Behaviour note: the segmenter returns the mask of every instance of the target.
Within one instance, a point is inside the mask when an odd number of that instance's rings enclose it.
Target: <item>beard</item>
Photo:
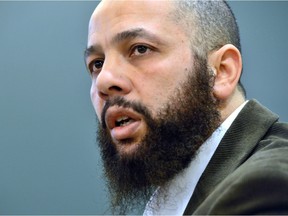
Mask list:
[[[196,56],[193,66],[186,80],[176,90],[174,94],[170,96],[167,104],[157,112],[157,117],[152,118],[151,111],[140,102],[128,101],[123,97],[114,97],[106,101],[102,114],[102,126],[99,122],[98,129],[98,136],[99,144],[104,165],[104,173],[107,177],[113,213],[122,214],[126,213],[144,206],[150,197],[153,191],[159,186],[165,186],[166,183],[186,168],[196,155],[199,148],[211,135],[220,123],[220,114],[218,110],[218,101],[213,97],[212,88],[214,79],[211,72],[208,68],[206,60]],[[115,146],[108,130],[105,124],[104,117],[107,109],[112,106],[118,106],[132,109],[142,115],[147,125],[147,132],[134,154],[126,157],[120,155]]]

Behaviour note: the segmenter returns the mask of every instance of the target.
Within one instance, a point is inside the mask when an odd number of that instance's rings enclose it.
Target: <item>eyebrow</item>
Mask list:
[[[134,28],[136,29],[132,29],[121,32],[115,35],[112,39],[112,43],[120,43],[124,41],[129,39],[133,39],[139,37],[147,38],[148,39],[155,40],[156,38],[156,36],[146,30],[142,28]]]
[[[131,40],[139,37],[141,38],[145,38],[155,42],[159,44],[160,42],[159,38],[157,36],[142,28],[136,28],[132,29],[126,30],[115,35],[111,40],[112,44],[117,44],[127,40]],[[91,46],[90,46],[85,49],[84,54],[85,58],[89,57],[92,54],[101,52],[102,49],[100,45],[96,44]]]
[[[84,52],[84,58],[87,59],[87,57],[88,57],[94,53],[98,53],[102,50],[100,46],[98,45],[94,45],[87,47]]]

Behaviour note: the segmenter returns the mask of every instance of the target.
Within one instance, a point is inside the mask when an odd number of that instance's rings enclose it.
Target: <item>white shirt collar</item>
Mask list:
[[[223,137],[237,116],[243,108],[248,101],[246,101],[238,107],[214,132],[199,149],[198,153],[189,166],[168,183],[163,190],[159,188],[155,191],[150,200],[147,204],[143,215],[183,215],[184,212],[188,203],[201,176],[208,164]],[[163,196],[163,191],[165,191],[165,196]]]

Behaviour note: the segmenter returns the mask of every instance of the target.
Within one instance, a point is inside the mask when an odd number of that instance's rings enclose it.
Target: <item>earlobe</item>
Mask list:
[[[215,51],[209,55],[209,64],[212,69],[216,71],[214,78],[213,95],[218,99],[223,101],[229,99],[229,97],[233,95],[237,86],[241,74],[242,68],[242,60],[241,55],[238,49],[234,45],[228,44],[220,48],[219,50]]]

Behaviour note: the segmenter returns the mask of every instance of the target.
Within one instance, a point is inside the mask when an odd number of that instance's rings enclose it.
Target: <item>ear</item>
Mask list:
[[[241,55],[239,51],[235,46],[230,44],[226,44],[218,50],[211,53],[208,58],[208,63],[214,72],[215,79],[214,81],[213,92],[215,97],[220,100],[227,100],[231,96],[232,96],[234,92],[237,87],[238,81],[239,81],[242,69],[242,60]]]

